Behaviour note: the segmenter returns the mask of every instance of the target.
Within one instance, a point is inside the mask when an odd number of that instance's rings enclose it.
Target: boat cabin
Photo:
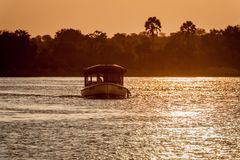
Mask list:
[[[112,83],[116,84],[123,85],[123,76],[126,72],[126,70],[125,68],[115,64],[98,64],[100,65],[95,65],[84,69],[83,72],[85,78],[84,83],[85,81],[85,87],[95,84],[108,83]]]

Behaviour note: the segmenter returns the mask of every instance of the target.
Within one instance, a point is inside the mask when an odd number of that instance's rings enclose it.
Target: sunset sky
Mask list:
[[[63,28],[72,28],[81,30],[85,34],[94,32],[96,30],[104,31],[110,36],[116,33],[138,33],[144,31],[144,22],[151,16],[155,16],[160,19],[162,26],[162,32],[167,34],[178,31],[182,23],[190,19],[197,27],[206,29],[207,31],[212,28],[223,29],[228,25],[235,25],[240,24],[240,0],[0,0],[0,30],[6,30],[13,31],[16,29],[22,29],[27,30],[32,36],[48,34],[53,36],[55,32]]]

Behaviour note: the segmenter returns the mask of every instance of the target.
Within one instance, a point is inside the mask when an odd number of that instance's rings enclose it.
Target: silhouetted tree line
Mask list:
[[[145,31],[138,34],[131,34],[117,33],[112,38],[108,38],[106,33],[99,31],[85,35],[80,30],[70,29],[63,29],[58,31],[53,38],[50,35],[38,36],[31,38],[27,31],[21,30],[17,30],[14,32],[4,31],[0,31],[0,76],[78,76],[82,75],[82,68],[101,63],[115,63],[123,66],[128,69],[128,75],[141,76],[240,76],[240,26],[229,26],[222,30],[212,29],[208,33],[203,29],[198,28],[190,21],[184,22],[177,33],[171,33],[168,37],[161,33],[161,22],[155,17],[150,17],[145,24]]]

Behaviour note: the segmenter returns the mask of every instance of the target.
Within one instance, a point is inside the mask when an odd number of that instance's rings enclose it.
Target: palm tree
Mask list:
[[[160,20],[155,17],[149,17],[147,21],[145,23],[145,29],[151,36],[153,40],[156,33],[157,36],[161,31],[161,25]]]
[[[197,29],[196,30],[196,25],[192,23],[194,22],[191,21],[186,21],[185,24],[184,22],[180,28],[181,32],[186,34],[187,35],[194,35],[195,34]]]

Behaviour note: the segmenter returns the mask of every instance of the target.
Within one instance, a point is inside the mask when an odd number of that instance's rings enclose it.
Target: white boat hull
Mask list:
[[[127,98],[130,94],[129,90],[121,85],[120,85],[113,83],[101,83],[99,84],[95,84],[88,86],[81,90],[81,93],[84,98]]]

